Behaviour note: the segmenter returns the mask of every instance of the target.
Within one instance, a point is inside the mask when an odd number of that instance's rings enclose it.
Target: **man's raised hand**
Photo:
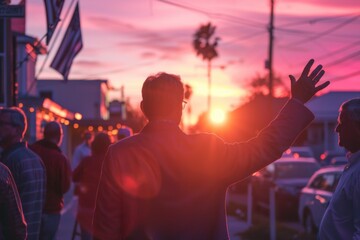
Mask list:
[[[319,91],[327,87],[330,83],[331,82],[327,81],[317,86],[316,86],[324,74],[326,72],[322,69],[322,65],[319,65],[310,73],[311,68],[315,60],[311,59],[307,64],[298,80],[297,81],[293,75],[289,75],[289,77],[291,81],[291,92],[292,98],[298,99],[299,100],[304,103],[305,103],[309,100]]]

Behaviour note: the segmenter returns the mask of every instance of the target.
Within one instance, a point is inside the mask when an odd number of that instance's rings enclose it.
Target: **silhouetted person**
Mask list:
[[[27,228],[25,220],[22,209],[21,202],[16,185],[10,171],[4,164],[0,163],[0,239],[7,240],[25,240],[27,235]]]
[[[72,169],[75,169],[79,164],[84,157],[90,156],[91,152],[91,143],[93,140],[93,134],[90,132],[86,131],[85,133],[84,131],[82,138],[83,138],[83,142],[76,147],[73,154],[72,161],[72,165],[71,163]]]
[[[4,149],[2,153],[1,160],[10,170],[16,183],[21,200],[24,215],[27,223],[28,237],[29,240],[38,240],[39,238],[42,213],[45,201],[46,175],[45,168],[39,156],[28,148],[26,142],[23,142],[23,138],[27,128],[27,120],[25,114],[21,109],[14,107],[10,108],[0,108],[0,146]]]
[[[92,152],[91,156],[85,157],[80,163],[73,173],[73,181],[77,183],[78,188],[76,194],[78,195],[79,201],[77,216],[77,220],[80,225],[81,231],[81,240],[87,240],[92,238],[91,234],[92,226],[92,220],[94,212],[95,204],[96,193],[99,181],[101,168],[107,149],[111,142],[109,135],[105,133],[98,133],[95,137],[91,145]]]
[[[316,86],[324,72],[321,65],[311,72],[312,59],[306,66],[298,81],[291,75],[292,96],[280,113],[269,126],[262,130],[257,137],[247,142],[239,143],[226,143],[214,134],[201,134],[187,135],[178,126],[182,116],[184,89],[179,76],[163,73],[148,77],[143,84],[141,108],[149,122],[140,133],[111,145],[104,161],[98,191],[94,220],[94,234],[97,239],[150,239],[154,240],[167,239],[229,239],[226,224],[225,197],[228,186],[252,174],[279,158],[315,116],[303,105],[317,92],[327,86],[329,82]]]
[[[348,152],[348,162],[341,176],[334,193],[326,210],[319,228],[319,240],[342,239],[360,239],[360,98],[356,98],[343,103],[341,107],[338,119],[338,123],[335,130],[338,134],[338,139],[339,145],[345,148]]]
[[[69,189],[71,181],[71,171],[69,161],[62,153],[59,147],[61,144],[63,136],[63,130],[59,122],[53,121],[46,124],[44,128],[44,135],[43,139],[36,142],[32,145],[30,145],[30,149],[40,156],[45,166],[47,178],[45,205],[43,211],[41,229],[40,239],[45,240],[51,240],[56,238],[56,234],[60,223],[61,211],[64,206],[64,200],[63,196]]]

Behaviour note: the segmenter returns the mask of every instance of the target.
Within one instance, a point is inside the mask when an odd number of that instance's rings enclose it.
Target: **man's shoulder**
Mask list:
[[[11,165],[19,169],[19,168],[24,169],[33,168],[37,166],[40,168],[44,168],[42,161],[40,157],[40,156],[30,149],[26,147],[21,147],[23,148],[19,148],[11,154],[10,154],[8,159],[7,162]],[[11,167],[7,164],[10,169]]]
[[[169,144],[174,141],[174,137],[179,144],[180,144],[185,142],[190,145],[195,147],[197,145],[202,145],[207,143],[210,144],[218,143],[221,144],[225,142],[219,137],[215,134],[211,133],[206,133],[186,134],[182,133],[181,135],[178,134],[165,136],[167,137],[148,134],[142,134],[140,133],[127,138],[121,140],[109,146],[110,151],[128,151],[131,149],[138,149],[143,147],[147,148],[147,147],[152,146],[157,142],[163,142],[161,143],[168,142]]]
[[[29,146],[30,150],[31,150],[41,157],[41,158],[45,156],[51,156],[55,157],[66,158],[64,154],[57,148],[44,146],[44,145],[37,142]]]
[[[40,159],[40,157],[31,149],[27,147],[19,147],[11,154],[8,155],[12,158],[19,159]]]
[[[8,185],[8,180],[11,176],[10,170],[9,170],[7,166],[1,163],[0,164],[0,177],[1,181],[5,186],[5,184]]]
[[[47,156],[50,158],[55,159],[62,162],[63,161],[68,161],[67,157],[61,152],[58,151],[53,149],[49,149]]]
[[[91,151],[91,150],[90,146],[89,146],[84,143],[80,143],[82,144],[77,145],[74,150],[74,154],[78,154],[82,155],[83,154],[88,155]]]
[[[91,147],[89,146],[84,142],[81,143],[75,147],[75,150],[78,150],[87,149]]]
[[[120,140],[119,140],[111,144],[108,149],[110,151],[128,150],[132,148],[138,148],[145,145],[148,140],[143,134],[137,134]]]

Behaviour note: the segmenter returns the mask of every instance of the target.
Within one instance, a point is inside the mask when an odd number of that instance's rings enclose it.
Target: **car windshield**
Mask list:
[[[319,169],[319,167],[316,163],[306,162],[282,162],[280,163],[276,163],[275,168],[276,166],[275,177],[275,178],[279,179],[300,178],[310,178],[315,171]]]

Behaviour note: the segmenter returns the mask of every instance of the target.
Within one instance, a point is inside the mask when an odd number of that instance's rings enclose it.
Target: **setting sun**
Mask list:
[[[220,109],[215,109],[211,111],[210,118],[211,122],[212,122],[216,124],[222,124],[226,119],[226,114],[224,110]]]

